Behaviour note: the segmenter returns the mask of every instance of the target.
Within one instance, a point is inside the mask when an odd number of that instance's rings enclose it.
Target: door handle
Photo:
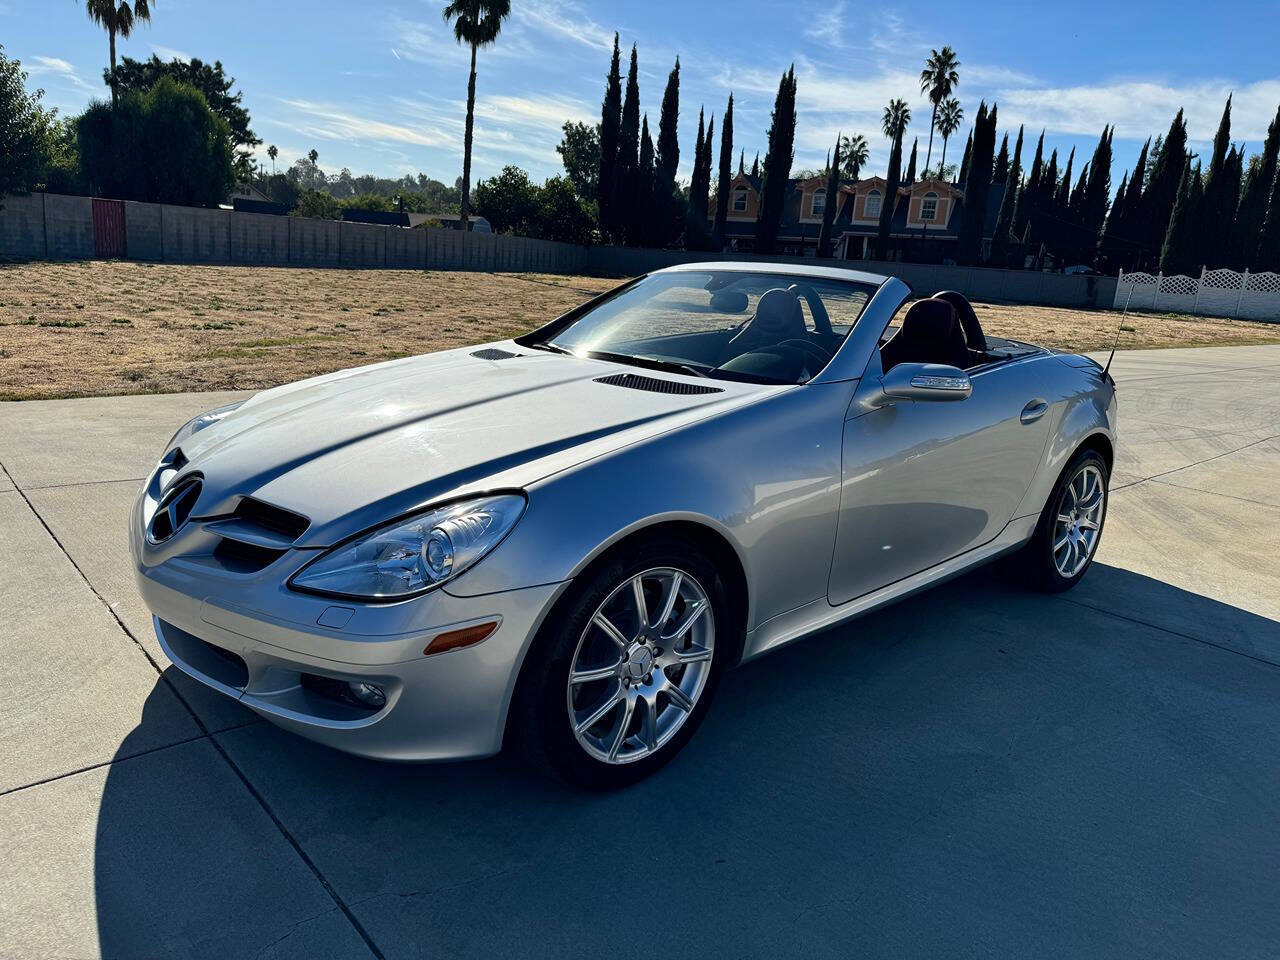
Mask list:
[[[1036,399],[1027,403],[1021,411],[1020,419],[1022,423],[1027,424],[1033,423],[1042,417],[1048,410],[1048,403],[1043,399]]]

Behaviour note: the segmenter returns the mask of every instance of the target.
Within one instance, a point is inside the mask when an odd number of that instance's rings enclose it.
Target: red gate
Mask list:
[[[95,198],[92,202],[92,211],[94,238],[94,256],[101,259],[122,258],[126,257],[126,233],[123,202],[118,200],[101,199]]]

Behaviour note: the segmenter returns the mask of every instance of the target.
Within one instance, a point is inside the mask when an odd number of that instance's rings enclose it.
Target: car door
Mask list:
[[[855,400],[848,412],[843,435],[841,489],[836,541],[829,587],[829,602],[842,603],[903,579],[990,541],[1006,526],[1026,491],[1043,453],[1052,414],[1034,359],[998,363],[970,370],[972,394],[962,401],[945,402],[901,400],[869,408]],[[870,366],[857,395],[874,388],[880,372],[878,357]]]

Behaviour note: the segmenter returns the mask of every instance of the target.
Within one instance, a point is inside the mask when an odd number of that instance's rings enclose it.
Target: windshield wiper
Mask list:
[[[533,348],[564,355],[575,356],[572,351],[553,343],[547,342],[528,344]]]
[[[668,370],[706,378],[710,377],[709,371],[714,368],[689,363],[645,355],[629,355],[591,351],[592,356],[613,361],[638,365],[660,370]]]

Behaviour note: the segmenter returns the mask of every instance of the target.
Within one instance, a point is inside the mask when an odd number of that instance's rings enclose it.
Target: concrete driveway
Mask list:
[[[394,766],[352,759],[284,734],[180,675],[161,655],[129,574],[124,521],[139,481],[173,428],[229,395],[188,395],[0,404],[0,957],[655,957],[1274,956],[1280,939],[1280,381],[1280,346],[1126,353],[1117,357],[1123,437],[1100,559],[1078,589],[1059,598],[1028,594],[987,570],[749,665],[729,677],[700,735],[664,773],[630,791],[605,796],[577,794],[498,760],[437,766]]]

